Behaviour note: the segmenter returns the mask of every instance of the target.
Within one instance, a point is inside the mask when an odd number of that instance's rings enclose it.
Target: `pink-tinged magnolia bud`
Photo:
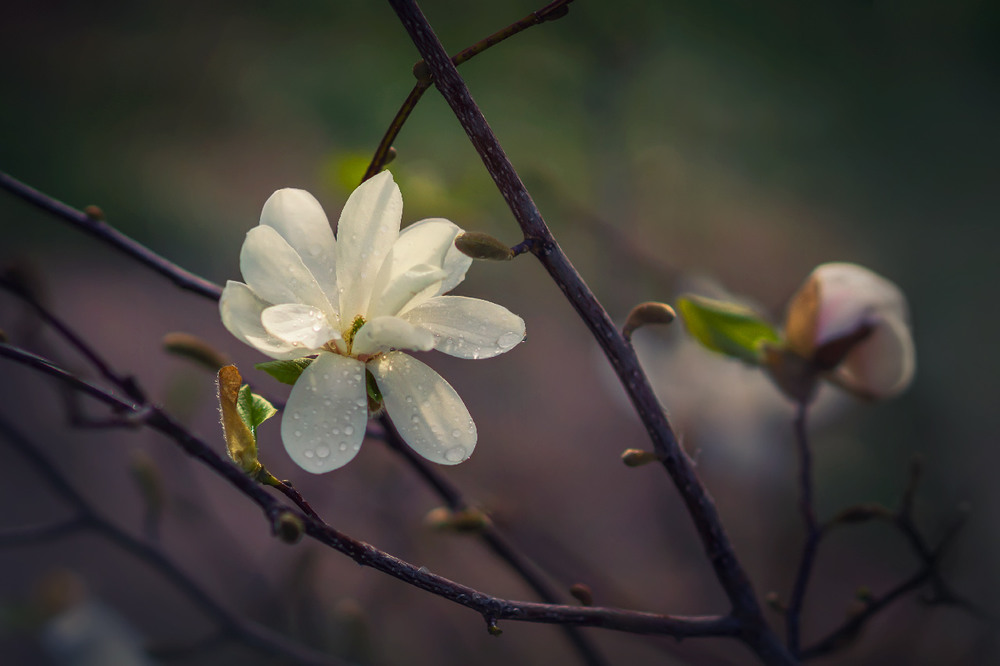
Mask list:
[[[907,388],[914,376],[916,362],[905,297],[896,285],[866,268],[851,263],[828,263],[817,267],[790,301],[785,327],[785,335],[788,349],[811,363],[818,371],[825,372],[831,381],[860,396],[873,399],[892,397]]]

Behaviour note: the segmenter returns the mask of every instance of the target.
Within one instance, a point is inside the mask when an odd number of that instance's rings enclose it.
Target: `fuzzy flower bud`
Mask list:
[[[907,388],[914,376],[916,362],[905,297],[896,285],[866,268],[851,263],[828,263],[817,267],[790,301],[785,326],[785,337],[788,350],[811,363],[817,371],[824,372],[831,381],[860,396],[875,399],[892,397]]]

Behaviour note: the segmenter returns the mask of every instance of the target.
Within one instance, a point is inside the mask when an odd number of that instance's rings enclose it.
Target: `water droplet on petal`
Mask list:
[[[358,399],[355,404],[359,407],[363,407],[367,405],[367,400],[363,398],[362,399]]]
[[[301,418],[301,414],[297,411],[293,411],[292,414],[293,419],[297,420]]]
[[[341,443],[338,448],[339,448],[340,451],[343,452],[347,450],[347,444],[345,443]]]
[[[325,399],[324,402],[325,406],[329,407],[332,405],[332,401],[329,399]]]
[[[300,430],[295,430],[294,432],[294,436],[297,437],[301,437],[302,435],[302,431]]]
[[[304,456],[307,458],[313,458],[315,454],[312,450],[307,450],[305,451],[304,452]]]
[[[324,445],[325,446],[319,446],[316,450],[316,455],[321,458],[325,458],[329,456],[331,452],[329,447]]]
[[[456,429],[452,431],[452,437],[457,438],[461,436],[461,431],[457,429]]]
[[[308,251],[311,256],[318,256],[322,251],[322,247],[318,244],[313,244],[309,246]]]
[[[509,349],[521,342],[522,337],[516,333],[508,332],[501,335],[497,341],[498,347],[504,350]]]
[[[467,453],[465,448],[461,446],[457,446],[450,448],[446,451],[444,456],[447,461],[456,463],[465,460],[467,456]]]
[[[354,431],[354,430],[353,426],[349,425],[348,425],[344,427],[344,434],[348,436],[352,435]]]

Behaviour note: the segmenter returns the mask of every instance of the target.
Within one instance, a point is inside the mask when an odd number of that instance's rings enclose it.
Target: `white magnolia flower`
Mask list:
[[[902,392],[913,379],[916,365],[914,344],[911,334],[905,297],[896,285],[866,268],[850,263],[827,263],[817,267],[794,296],[789,306],[785,332],[788,348],[799,356],[812,362],[820,369],[828,371],[830,380],[855,393],[871,398],[887,398]]]
[[[304,190],[285,189],[275,192],[264,205],[259,225],[248,233],[239,258],[245,284],[229,280],[219,301],[223,325],[240,340],[277,360],[316,355],[291,390],[281,425],[282,440],[291,458],[308,472],[321,473],[341,467],[355,456],[363,440],[369,413],[369,372],[395,425],[406,442],[423,457],[441,464],[456,464],[469,458],[478,439],[475,425],[457,392],[431,368],[400,350],[438,350],[458,358],[488,358],[506,352],[524,339],[524,321],[503,307],[484,300],[444,295],[462,281],[472,261],[453,246],[460,229],[445,218],[424,219],[400,231],[402,197],[389,171],[369,179],[351,194],[341,214],[336,238],[318,201]]]

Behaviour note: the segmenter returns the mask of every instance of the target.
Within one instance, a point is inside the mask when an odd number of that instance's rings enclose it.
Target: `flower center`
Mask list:
[[[347,350],[347,354],[351,356],[353,341],[358,331],[366,322],[363,316],[357,315],[354,319],[349,329],[345,332],[343,337]]]

